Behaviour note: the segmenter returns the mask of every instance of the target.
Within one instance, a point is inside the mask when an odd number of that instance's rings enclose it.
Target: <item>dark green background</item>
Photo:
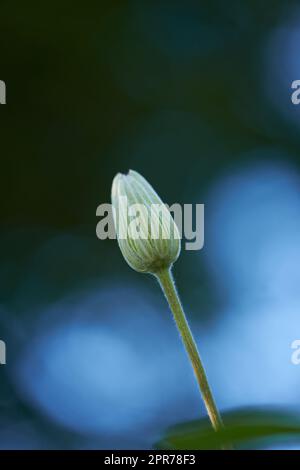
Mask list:
[[[7,104],[0,107],[1,171],[0,297],[3,311],[0,334],[7,342],[9,354],[6,369],[1,369],[1,407],[3,422],[13,422],[24,416],[50,436],[50,447],[77,447],[77,438],[63,429],[53,438],[56,428],[29,406],[13,387],[9,368],[23,343],[14,331],[15,321],[20,321],[19,334],[30,336],[30,325],[41,307],[93,282],[126,280],[135,286],[138,281],[157,296],[157,288],[149,277],[138,277],[124,262],[115,241],[99,241],[96,237],[96,207],[109,199],[112,179],[117,172],[135,169],[147,178],[166,202],[205,203],[210,189],[223,174],[251,164],[256,149],[266,149],[263,160],[278,161],[277,152],[284,154],[283,159],[298,169],[300,144],[298,123],[279,112],[264,90],[272,86],[272,74],[265,73],[263,52],[270,33],[288,18],[298,2],[273,0],[159,2],[155,1],[53,1],[49,2],[0,0],[0,77],[7,85]],[[212,286],[210,277],[201,261],[195,266],[193,253],[187,252],[178,260],[176,271],[186,305],[193,313],[201,298],[203,328],[218,320],[218,306],[225,304],[226,295],[217,295]],[[286,107],[296,114],[290,102],[290,82],[286,82]],[[41,247],[57,237],[48,250]],[[261,161],[258,151],[255,161]]]

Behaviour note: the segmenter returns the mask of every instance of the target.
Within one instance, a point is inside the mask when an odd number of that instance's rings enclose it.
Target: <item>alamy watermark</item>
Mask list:
[[[6,363],[6,345],[4,341],[2,340],[0,340],[0,365],[5,365]]]
[[[294,105],[299,105],[300,103],[300,80],[294,80],[291,85],[291,88],[294,90],[291,95],[291,100]]]
[[[291,344],[291,348],[294,350],[291,356],[291,360],[292,364],[296,365],[300,365],[300,340],[296,339],[298,340],[294,340]]]
[[[4,81],[2,80],[0,80],[0,104],[6,104],[6,85]]]
[[[134,239],[156,239],[160,237],[167,239],[173,235],[170,222],[170,219],[164,217],[164,205],[170,211],[179,230],[179,237],[185,239],[185,250],[199,250],[203,248],[204,244],[204,204],[183,204],[175,203],[170,206],[161,204],[152,204],[150,210],[148,206],[141,204],[128,204],[125,195],[122,204],[122,209],[117,216],[114,207],[108,203],[102,204],[97,207],[96,216],[101,217],[96,228],[96,235],[100,240],[109,239],[116,239],[116,234],[114,220],[114,216],[117,224],[121,229],[118,237],[126,240],[129,236]],[[162,233],[158,233],[156,221],[159,217]],[[169,223],[170,225],[169,230],[163,228]],[[128,217],[123,217],[125,213]]]

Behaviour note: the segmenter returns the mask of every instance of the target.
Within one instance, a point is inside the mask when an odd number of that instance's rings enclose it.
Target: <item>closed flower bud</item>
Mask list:
[[[112,189],[112,204],[115,227],[119,245],[125,259],[130,266],[137,271],[142,272],[146,272],[155,274],[163,269],[168,268],[175,262],[179,255],[180,251],[180,235],[177,227],[169,211],[152,187],[141,175],[131,169],[127,175],[117,174],[113,180]]]

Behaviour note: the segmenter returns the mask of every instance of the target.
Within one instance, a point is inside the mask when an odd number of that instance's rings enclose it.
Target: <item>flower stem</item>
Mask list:
[[[165,269],[156,273],[156,274],[174,317],[176,324],[184,345],[190,359],[206,408],[209,417],[213,428],[215,431],[219,431],[223,429],[223,423],[212,394],[202,362],[194,339],[187,320],[177,292],[172,274],[170,269]]]

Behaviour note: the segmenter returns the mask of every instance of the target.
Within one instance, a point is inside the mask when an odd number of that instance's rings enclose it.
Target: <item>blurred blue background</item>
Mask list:
[[[96,236],[96,206],[110,200],[111,181],[116,172],[134,169],[146,176],[166,203],[205,203],[205,247],[199,252],[183,252],[174,268],[178,286],[221,411],[248,405],[291,407],[300,413],[300,367],[291,363],[291,343],[300,337],[300,108],[291,103],[291,82],[300,79],[300,61],[297,47],[300,36],[300,9],[297,1],[190,1],[90,1],[83,6],[79,1],[26,2],[2,0],[0,23],[1,80],[7,82],[7,105],[1,107],[1,137],[0,338],[7,344],[7,364],[0,367],[0,449],[114,449],[151,448],[169,425],[206,416],[192,372],[165,301],[152,277],[129,270],[114,240],[99,241]]]

